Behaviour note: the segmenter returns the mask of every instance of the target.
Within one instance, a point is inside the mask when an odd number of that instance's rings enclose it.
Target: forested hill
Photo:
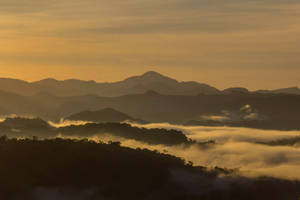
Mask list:
[[[218,168],[211,170],[201,167],[194,167],[186,163],[180,158],[143,149],[133,149],[122,147],[117,143],[106,144],[91,142],[84,140],[66,140],[60,139],[42,140],[19,140],[0,137],[0,174],[1,178],[0,187],[0,199],[13,200],[19,199],[26,200],[56,199],[73,200],[93,200],[98,199],[117,200],[121,199],[128,200],[212,200],[264,200],[268,199],[277,200],[288,200],[297,199],[300,194],[300,182],[283,180],[263,177],[252,179],[235,176],[234,171]]]
[[[195,142],[187,138],[183,132],[176,130],[159,129],[157,128],[149,129],[136,127],[126,123],[90,123],[83,125],[73,125],[57,128],[38,118],[29,119],[25,118],[8,118],[1,122],[0,123],[0,131],[1,135],[6,135],[10,137],[32,137],[34,136],[42,138],[56,137],[56,136],[60,135],[68,137],[68,136],[77,137],[88,137],[99,136],[100,138],[103,136],[109,136],[120,137],[124,139],[130,139],[150,144],[178,145],[183,144],[194,144]]]

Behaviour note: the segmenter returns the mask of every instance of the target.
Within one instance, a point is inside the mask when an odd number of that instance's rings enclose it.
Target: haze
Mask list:
[[[180,80],[193,80],[210,84],[221,89],[233,86],[239,86],[251,89],[276,88],[300,85],[299,69],[300,21],[300,3],[296,0],[182,0],[167,0],[163,1],[153,0],[117,0],[113,1],[103,0],[47,0],[43,1],[33,0],[0,0],[0,77],[18,78],[31,81],[51,77],[59,79],[77,78],[86,80],[107,81],[115,81],[123,79],[134,74],[140,74],[149,70],[155,70]]]

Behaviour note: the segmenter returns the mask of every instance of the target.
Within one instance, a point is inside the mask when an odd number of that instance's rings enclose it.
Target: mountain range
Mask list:
[[[96,113],[100,110],[108,108],[112,108],[129,116],[135,119],[141,119],[150,122],[155,122],[159,123],[164,122],[179,124],[184,124],[192,120],[200,121],[202,125],[203,120],[211,119],[215,121],[225,120],[225,122],[212,124],[219,125],[229,124],[227,125],[243,126],[245,120],[248,127],[258,127],[267,129],[294,130],[300,130],[300,120],[299,116],[300,110],[300,95],[279,94],[243,93],[221,94],[210,95],[202,94],[194,96],[178,95],[166,95],[151,91],[141,94],[137,94],[125,95],[117,97],[101,97],[96,95],[70,96],[64,97],[41,93],[31,96],[26,96],[0,91],[0,115],[5,116],[13,114],[20,116],[29,116],[40,117],[46,120],[58,121],[62,118],[66,118],[77,113],[91,112]],[[85,121],[85,118],[80,119]]]
[[[179,82],[155,72],[151,71],[139,76],[132,77],[120,82],[110,83],[97,83],[93,81],[70,80],[62,81],[47,79],[31,83],[19,80],[7,79],[0,79],[0,117],[15,115],[26,117],[40,117],[45,120],[58,121],[62,118],[67,119],[100,122],[120,122],[127,120],[140,123],[153,122],[159,123],[164,122],[179,124],[194,125],[229,126],[238,126],[270,129],[291,130],[300,129],[300,91],[297,87],[269,91],[263,90],[252,92],[245,88],[236,87],[221,91],[208,85],[195,82]]]
[[[3,78],[0,79],[0,91],[10,92],[25,96],[30,96],[38,94],[50,94],[56,96],[72,96],[95,95],[106,97],[113,97],[131,94],[140,94],[152,90],[162,94],[171,95],[187,95],[210,94],[229,94],[235,92],[250,92],[244,88],[230,88],[223,91],[219,90],[216,88],[206,84],[191,81],[187,82],[181,82],[153,71],[149,71],[139,76],[134,76],[118,82],[106,83],[100,83],[93,81],[86,81],[74,79],[65,80],[61,81],[50,78],[34,82],[27,82],[22,80]],[[255,92],[264,93],[283,93],[300,95],[300,89],[296,87],[289,88],[274,90],[260,90]]]

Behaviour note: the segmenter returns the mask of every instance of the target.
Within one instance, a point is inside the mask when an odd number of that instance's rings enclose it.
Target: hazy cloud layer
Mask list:
[[[241,175],[253,177],[262,176],[270,176],[279,178],[300,180],[300,144],[299,142],[289,146],[279,146],[281,145],[274,146],[262,144],[283,139],[291,139],[300,137],[300,131],[287,131],[265,130],[246,128],[223,127],[185,126],[167,124],[166,122],[159,124],[148,124],[146,125],[132,124],[134,126],[149,128],[160,128],[181,130],[189,138],[197,141],[200,143],[210,141],[216,142],[204,145],[195,144],[191,145],[184,144],[175,146],[153,145],[146,144],[135,140],[131,140],[120,137],[112,136],[110,133],[97,135],[87,138],[91,140],[105,142],[116,141],[121,142],[122,145],[134,148],[144,148],[156,150],[183,158],[187,161],[191,161],[196,165],[211,167],[220,167],[234,169],[239,169]],[[74,125],[82,125],[88,123],[83,121],[66,121],[62,120],[59,122],[47,122],[54,127],[60,127]],[[57,137],[64,137],[76,139],[86,139],[85,137],[73,136],[65,136],[59,133]]]
[[[194,145],[188,147],[184,145],[180,146],[149,145],[133,140],[129,140],[118,137],[114,137],[108,134],[105,136],[100,136],[90,137],[91,140],[108,142],[109,141],[121,141],[122,145],[137,148],[146,148],[178,156],[183,158],[188,161],[192,161],[196,165],[211,167],[217,166],[234,169],[239,169],[242,175],[251,177],[264,176],[270,176],[279,178],[300,180],[300,144],[295,146],[272,146],[257,144],[257,142],[265,142],[285,138],[293,138],[300,135],[300,131],[269,131],[244,128],[238,128],[222,127],[218,128],[214,127],[189,127],[177,126],[166,124],[150,124],[143,127],[152,128],[157,128],[178,129],[184,131],[188,137],[201,142],[212,140],[216,141],[216,143],[204,148]]]
[[[59,122],[56,122],[48,121],[48,124],[52,126],[53,127],[57,127],[55,128],[70,126],[74,125],[76,126],[80,125],[84,125],[88,123],[92,123],[91,122],[83,121],[77,121],[61,119]]]

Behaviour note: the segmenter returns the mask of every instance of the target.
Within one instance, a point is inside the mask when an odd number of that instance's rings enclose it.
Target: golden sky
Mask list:
[[[154,70],[180,80],[193,80],[210,84],[221,89],[233,86],[241,86],[253,89],[273,88],[293,86],[300,86],[300,0],[121,0],[0,0],[0,77],[20,78],[31,81],[51,77],[59,79],[77,78],[88,80],[93,79],[97,81],[115,81],[123,79],[129,76],[143,73],[149,70]]]

